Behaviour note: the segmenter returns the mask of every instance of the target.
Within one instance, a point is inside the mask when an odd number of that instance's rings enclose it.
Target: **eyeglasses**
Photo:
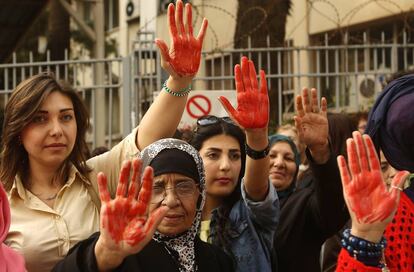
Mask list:
[[[167,194],[166,191],[169,190],[174,190],[175,194],[180,200],[193,197],[195,192],[199,190],[197,186],[194,182],[190,181],[184,181],[177,184],[173,187],[166,187],[163,185],[154,185],[152,191],[151,203],[153,204],[157,204],[162,202],[165,198]]]
[[[197,125],[200,126],[206,126],[216,124],[221,122],[219,121],[223,121],[229,124],[236,125],[230,117],[219,117],[211,115],[205,115],[207,116],[200,117],[197,121]]]

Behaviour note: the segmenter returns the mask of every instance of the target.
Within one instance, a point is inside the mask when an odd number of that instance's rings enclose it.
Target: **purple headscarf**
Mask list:
[[[387,85],[377,99],[369,115],[367,126],[365,133],[370,135],[377,149],[381,149],[389,162],[393,167],[399,170],[407,170],[414,173],[414,74],[410,74],[397,79]]]

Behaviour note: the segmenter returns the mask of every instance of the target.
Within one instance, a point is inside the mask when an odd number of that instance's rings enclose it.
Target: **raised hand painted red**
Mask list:
[[[235,82],[237,93],[237,110],[233,107],[226,97],[219,97],[220,101],[232,119],[238,123],[242,127],[246,129],[253,128],[262,128],[267,127],[269,119],[269,100],[266,80],[264,71],[260,69],[260,91],[259,87],[254,63],[246,57],[242,57],[241,62],[241,67],[238,63],[234,68],[235,76]]]
[[[190,3],[185,5],[187,22],[184,27],[183,12],[183,2],[178,0],[175,9],[173,4],[170,4],[168,8],[168,15],[170,35],[172,40],[169,48],[163,40],[159,39],[155,40],[156,45],[159,47],[163,61],[163,67],[173,76],[175,75],[181,77],[189,77],[193,76],[197,73],[200,63],[202,45],[208,23],[207,19],[204,19],[199,33],[196,39],[193,35],[192,18],[192,9]]]
[[[131,162],[124,163],[121,170],[115,199],[111,200],[107,187],[107,179],[103,173],[98,173],[98,181],[100,197],[102,202],[101,213],[101,235],[100,239],[103,239],[106,246],[112,250],[115,248],[125,253],[125,255],[135,253],[141,249],[151,238],[155,230],[168,208],[160,208],[155,211],[147,218],[147,210],[151,195],[153,176],[153,171],[151,167],[147,167],[143,173],[142,184],[140,189],[139,179],[142,162],[136,158],[132,163],[133,172],[130,184],[128,189],[128,182],[131,166]]]
[[[372,224],[377,222],[381,222],[387,219],[390,221],[398,203],[399,189],[401,185],[408,174],[405,170],[397,173],[392,182],[390,191],[388,191],[383,179],[378,158],[373,143],[368,135],[364,135],[364,140],[359,132],[353,132],[354,139],[347,139],[347,149],[349,164],[349,173],[348,171],[347,164],[343,156],[338,156],[338,163],[344,188],[344,193],[348,206],[351,210],[351,218],[355,214],[356,219],[358,224]]]

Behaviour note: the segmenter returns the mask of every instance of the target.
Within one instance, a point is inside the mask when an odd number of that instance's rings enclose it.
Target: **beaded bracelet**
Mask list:
[[[182,97],[188,95],[191,90],[191,84],[187,87],[177,92],[173,91],[167,87],[167,80],[163,83],[162,87],[166,92],[174,96],[178,97]]]
[[[380,243],[374,243],[361,238],[355,236],[350,233],[352,231],[349,229],[345,229],[343,232],[343,237],[341,242],[342,247],[348,251],[351,256],[369,266],[376,266],[381,268],[385,267],[381,260],[383,256],[383,251],[386,246],[386,239],[382,236]]]

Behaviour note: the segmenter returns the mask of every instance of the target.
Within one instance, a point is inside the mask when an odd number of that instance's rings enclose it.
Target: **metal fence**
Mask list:
[[[323,45],[300,47],[289,46],[277,48],[270,47],[260,48],[227,49],[204,52],[199,73],[194,81],[193,90],[234,90],[233,68],[243,54],[255,60],[256,68],[265,70],[272,104],[271,117],[274,124],[279,124],[291,118],[294,111],[294,95],[300,92],[302,86],[316,87],[321,95],[327,97],[329,110],[351,112],[367,110],[386,83],[386,78],[395,72],[414,68],[414,43],[408,42],[405,35],[401,43],[383,41],[375,44],[370,43],[333,45],[328,43],[328,38]],[[92,147],[103,144],[109,147],[128,134],[139,121],[152,102],[162,83],[169,76],[160,68],[160,56],[153,42],[155,34],[142,31],[133,45],[131,56],[100,60],[72,60],[33,62],[17,62],[14,56],[12,63],[0,64],[0,106],[4,107],[11,92],[20,81],[29,76],[45,70],[53,70],[57,77],[69,81],[82,95],[90,109],[92,129],[87,135]],[[104,84],[95,84],[97,65],[104,65]],[[98,122],[105,122],[105,136],[104,143],[98,137],[95,127]],[[97,108],[105,108],[105,115],[97,114]]]
[[[203,79],[209,81],[209,89],[234,89],[234,84],[232,78],[232,67],[242,54],[252,58],[256,61],[257,67],[266,71],[270,95],[273,100],[276,116],[278,124],[282,123],[283,119],[290,118],[294,110],[294,95],[299,93],[303,86],[315,87],[319,90],[319,94],[325,96],[328,101],[328,105],[331,110],[351,112],[367,110],[386,83],[386,79],[395,72],[414,68],[414,44],[406,42],[400,43],[385,43],[371,44],[367,43],[352,45],[329,45],[326,38],[325,45],[298,47],[291,46],[280,48],[252,48],[233,50],[224,50],[218,53],[214,52],[206,52],[206,64],[207,68],[206,75]]]
[[[73,60],[66,59],[61,61],[51,61],[49,58],[41,62],[31,62],[32,56],[28,62],[17,62],[15,54],[11,63],[5,64],[0,64],[0,108],[4,108],[13,90],[20,82],[29,77],[36,74],[47,71],[52,71],[58,79],[64,80],[68,82],[77,90],[83,98],[90,113],[91,128],[87,135],[87,140],[90,144],[91,149],[101,145],[111,146],[125,135],[124,131],[130,129],[130,101],[128,98],[131,92],[129,79],[130,63],[130,58],[116,58],[99,60],[95,59]],[[103,66],[104,74],[104,82],[98,85],[95,79],[96,71],[99,65]],[[104,126],[106,136],[100,142],[96,129],[99,122]],[[105,115],[100,116],[97,112],[97,108],[104,108]]]
[[[305,86],[318,88],[319,95],[327,98],[330,110],[334,111],[355,112],[368,110],[386,83],[387,79],[394,73],[405,70],[414,69],[414,43],[408,42],[405,32],[401,43],[386,41],[383,33],[382,40],[374,44],[370,44],[366,39],[360,44],[347,44],[335,45],[329,44],[327,34],[323,45],[300,47],[293,46],[257,48],[227,49],[204,52],[199,73],[194,81],[193,90],[235,90],[233,68],[243,55],[255,60],[256,69],[265,69],[269,91],[272,104],[271,117],[276,124],[280,124],[286,120],[291,119],[294,112],[294,96]],[[152,101],[154,88],[158,91],[162,82],[167,77],[159,67],[159,56],[157,50],[153,44],[152,36],[147,33],[141,33],[144,38],[138,39],[134,46],[135,58],[141,65],[136,66],[141,68],[135,71],[135,86],[140,90],[137,109],[142,113]]]

